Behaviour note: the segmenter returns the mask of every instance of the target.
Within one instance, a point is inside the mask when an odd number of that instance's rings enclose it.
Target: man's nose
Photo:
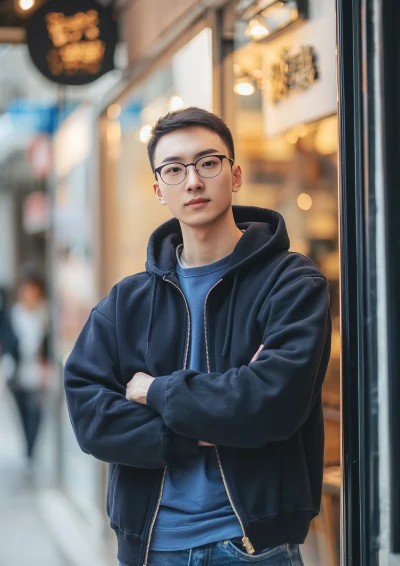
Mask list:
[[[194,165],[187,166],[187,173],[185,181],[185,186],[186,190],[191,191],[198,189],[203,189],[204,185],[203,178],[199,174],[196,169]]]

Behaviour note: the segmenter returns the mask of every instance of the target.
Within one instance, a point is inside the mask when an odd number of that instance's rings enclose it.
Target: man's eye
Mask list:
[[[164,172],[166,174],[177,174],[181,172],[182,170],[182,168],[177,166],[173,167],[171,167],[166,169]]]
[[[202,167],[209,168],[210,168],[216,165],[217,163],[217,161],[215,160],[208,160],[202,163]]]

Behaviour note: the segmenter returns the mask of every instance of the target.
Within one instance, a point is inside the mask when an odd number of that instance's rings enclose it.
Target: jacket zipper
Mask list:
[[[165,481],[167,470],[167,466],[165,466],[164,470],[157,503],[150,527],[147,542],[145,557],[143,566],[147,566],[147,564],[150,548],[151,539],[157,517],[161,503],[164,489]],[[185,304],[187,312],[187,335],[185,352],[184,357],[183,369],[186,369],[189,349],[191,328],[190,313],[187,301],[185,296],[182,290],[174,283],[168,279],[163,279],[167,282],[171,284],[176,287],[183,297]]]
[[[255,553],[255,550],[249,538],[247,537],[243,522],[233,502],[229,488],[227,483],[219,453],[217,446],[215,446],[216,453],[219,467],[224,485],[229,501],[241,527],[243,533],[242,542],[243,546],[248,554],[251,555]],[[204,309],[204,323],[205,341],[206,347],[207,369],[208,373],[211,373],[211,369],[209,352],[208,343],[207,320],[207,301],[212,290],[223,281],[220,279],[208,292],[205,300]]]
[[[165,480],[167,469],[165,466],[164,470],[159,494],[155,512],[150,526],[149,534],[147,542],[145,557],[144,564],[143,566],[147,566],[147,563],[150,547],[151,538],[154,527],[160,506],[164,489]]]

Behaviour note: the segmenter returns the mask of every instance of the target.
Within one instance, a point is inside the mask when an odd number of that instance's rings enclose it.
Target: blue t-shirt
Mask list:
[[[222,540],[226,540],[242,535],[241,527],[229,501],[222,479],[214,447],[200,447],[198,455],[183,460],[167,470],[162,500],[152,537],[151,549],[158,551],[174,551],[187,549]],[[206,295],[222,276],[230,256],[224,258],[210,265],[192,268],[184,268],[179,260],[179,249],[177,250],[178,260],[177,271],[182,289],[188,302],[192,327],[190,346],[189,368],[206,373],[207,369],[204,329],[204,306]]]

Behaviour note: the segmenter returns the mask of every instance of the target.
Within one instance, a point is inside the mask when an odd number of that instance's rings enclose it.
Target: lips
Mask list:
[[[192,199],[186,203],[186,206],[188,206],[205,203],[209,202],[209,199],[202,198],[198,198],[196,199]]]

